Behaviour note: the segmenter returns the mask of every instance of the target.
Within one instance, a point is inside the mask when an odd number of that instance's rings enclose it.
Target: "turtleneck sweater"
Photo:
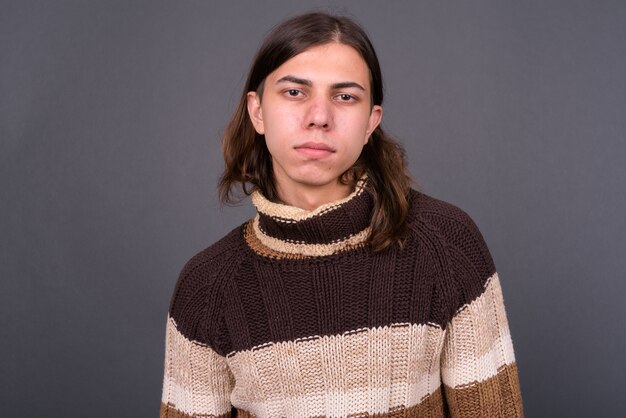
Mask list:
[[[161,410],[161,418],[214,417],[523,417],[523,411],[515,359],[498,274],[482,236],[472,219],[461,209],[417,191],[410,191],[409,229],[403,244],[376,253],[367,244],[374,201],[369,192],[359,187],[349,197],[309,211],[272,202],[256,191],[252,197],[258,215],[190,259],[182,269],[171,301],[166,330],[165,368]]]

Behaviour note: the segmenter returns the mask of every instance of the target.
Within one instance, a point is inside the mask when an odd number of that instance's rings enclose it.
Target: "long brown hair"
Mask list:
[[[247,92],[255,91],[261,96],[265,78],[286,61],[311,47],[333,42],[341,43],[352,47],[359,52],[369,69],[371,81],[372,105],[383,105],[383,83],[379,62],[371,42],[362,28],[349,18],[315,12],[294,17],[275,27],[262,44],[254,60],[237,108],[226,128],[222,144],[225,163],[225,168],[219,183],[219,198],[224,203],[232,203],[240,200],[233,195],[233,189],[238,185],[246,196],[258,189],[269,200],[278,200],[272,167],[272,159],[263,137],[256,132],[251,122],[247,108]],[[404,150],[398,142],[384,132],[379,125],[373,132],[355,164],[341,177],[341,181],[354,186],[363,175],[367,175],[366,189],[374,196],[374,203],[369,244],[376,251],[382,250],[396,242],[401,244],[406,231],[409,207],[408,199],[410,183]]]

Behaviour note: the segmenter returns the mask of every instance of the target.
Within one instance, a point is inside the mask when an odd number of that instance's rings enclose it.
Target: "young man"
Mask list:
[[[472,220],[460,209],[411,189],[402,148],[381,129],[382,77],[374,49],[363,30],[348,18],[315,13],[295,17],[279,25],[266,39],[254,61],[239,106],[226,130],[223,147],[226,166],[220,185],[221,199],[229,202],[233,188],[242,187],[258,209],[258,215],[191,259],[182,271],[173,296],[168,317],[161,417],[521,417],[523,413],[516,366],[498,276],[484,240]]]

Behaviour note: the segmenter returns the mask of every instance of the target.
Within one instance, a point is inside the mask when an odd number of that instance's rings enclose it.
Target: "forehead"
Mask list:
[[[275,81],[287,75],[291,75],[310,80],[314,83],[353,81],[358,82],[369,88],[370,73],[367,64],[358,51],[352,47],[341,43],[328,43],[309,48],[286,61],[269,75],[268,79]]]

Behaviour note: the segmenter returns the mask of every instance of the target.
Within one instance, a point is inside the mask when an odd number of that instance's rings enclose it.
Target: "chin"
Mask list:
[[[339,176],[329,175],[324,175],[304,174],[295,180],[301,184],[313,187],[319,187],[329,185],[337,182]]]

